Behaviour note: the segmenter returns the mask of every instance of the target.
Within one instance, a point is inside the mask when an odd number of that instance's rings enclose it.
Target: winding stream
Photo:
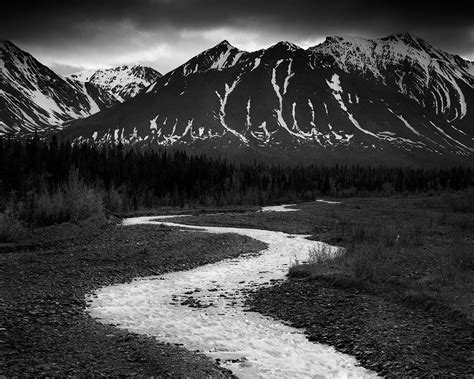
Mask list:
[[[283,279],[292,261],[307,259],[309,249],[320,249],[323,243],[306,239],[305,236],[265,230],[224,227],[193,226],[161,221],[159,216],[130,218],[123,221],[123,225],[153,224],[196,229],[210,233],[235,233],[253,238],[268,244],[268,248],[259,255],[249,255],[202,266],[191,270],[137,279],[129,283],[105,287],[88,296],[88,312],[103,323],[115,324],[134,332],[153,335],[160,341],[183,344],[188,350],[198,350],[215,359],[219,359],[222,366],[229,368],[240,378],[266,377],[271,378],[346,377],[368,377],[376,374],[359,366],[354,357],[337,352],[333,347],[309,342],[301,331],[255,312],[245,312],[243,306],[245,290],[257,285],[270,285],[271,281]],[[329,246],[330,251],[336,252],[338,248]]]

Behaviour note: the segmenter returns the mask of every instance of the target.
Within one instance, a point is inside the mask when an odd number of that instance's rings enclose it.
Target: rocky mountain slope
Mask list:
[[[407,33],[390,35],[386,38],[369,40],[355,37],[330,37],[322,44],[309,49],[320,59],[327,60],[330,65],[335,66],[348,73],[353,73],[369,80],[375,80],[388,86],[412,99],[425,108],[438,115],[442,115],[449,123],[458,125],[462,129],[470,129],[471,134],[474,130],[473,119],[473,112],[468,112],[467,105],[473,103],[472,92],[474,85],[474,64],[461,58],[435,48],[420,38]]]
[[[116,99],[122,102],[126,101],[138,94],[139,91],[153,83],[162,76],[159,72],[149,67],[137,65],[129,66],[125,65],[116,68],[95,70],[85,70],[69,75],[70,78],[83,82],[89,82],[112,93]]]
[[[50,129],[56,130],[61,129],[65,122],[89,116],[115,104],[117,100],[106,91],[90,83],[84,83],[68,78],[61,77],[39,62],[31,55],[23,51],[9,41],[0,41],[0,134],[11,133],[28,133]]]
[[[362,157],[366,161],[376,157],[386,161],[403,162],[444,157],[465,160],[473,154],[473,115],[474,97],[472,63],[434,48],[419,38],[408,34],[400,34],[376,40],[348,37],[330,37],[322,44],[305,50],[289,42],[281,42],[267,49],[249,53],[239,50],[225,41],[198,55],[173,71],[160,78],[145,91],[130,101],[73,124],[65,133],[77,142],[84,141],[100,144],[114,142],[152,146],[173,146],[195,150],[217,150],[232,154],[246,154],[250,151],[270,156],[285,154],[289,157],[310,158]]]

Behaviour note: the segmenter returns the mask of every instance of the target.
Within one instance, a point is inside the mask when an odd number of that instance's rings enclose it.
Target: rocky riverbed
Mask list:
[[[190,351],[174,344],[159,342],[154,338],[129,332],[96,322],[84,312],[86,306],[85,295],[99,287],[116,283],[125,283],[136,277],[161,274],[167,272],[188,269],[245,253],[256,253],[266,246],[261,243],[238,235],[215,235],[200,233],[183,233],[175,229],[144,226],[129,227],[126,233],[112,222],[110,225],[67,225],[36,231],[36,236],[40,243],[1,249],[0,261],[0,375],[15,376],[126,375],[201,377],[225,377],[232,376],[230,372],[202,354]]]
[[[308,339],[316,343],[324,343],[335,346],[337,350],[355,356],[363,366],[371,369],[384,376],[412,376],[417,377],[429,375],[440,376],[471,376],[474,372],[474,328],[472,322],[459,315],[446,313],[435,306],[423,308],[397,300],[396,296],[382,295],[367,289],[348,287],[322,279],[298,279],[294,278],[269,288],[262,288],[252,293],[247,302],[248,309],[288,322],[292,326],[304,329]]]
[[[292,260],[300,260],[307,256],[308,250],[321,247],[322,243],[308,240],[305,236],[259,229],[191,226],[168,222],[150,217],[124,219],[124,225],[151,224],[158,228],[165,226],[189,228],[193,230],[202,230],[212,234],[237,234],[255,239],[269,245],[259,254],[247,255],[202,266],[196,269],[137,279],[129,283],[104,287],[89,296],[89,311],[92,316],[106,323],[139,333],[152,335],[163,341],[181,343],[190,350],[197,349],[217,360],[241,378],[304,378],[317,376],[344,377],[369,377],[375,374],[361,367],[352,356],[339,353],[331,346],[309,342],[300,331],[254,312],[244,312],[242,306],[246,291],[260,285],[267,286],[284,277]],[[325,245],[327,249],[337,253],[337,248]]]

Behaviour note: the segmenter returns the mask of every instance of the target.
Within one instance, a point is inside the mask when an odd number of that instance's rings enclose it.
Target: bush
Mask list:
[[[361,246],[354,250],[352,254],[353,266],[353,272],[355,277],[364,280],[371,280],[374,278],[375,270],[375,263],[377,256],[373,248],[370,246],[364,245],[366,246]]]
[[[64,198],[64,205],[69,221],[75,222],[93,217],[103,218],[104,214],[102,200],[101,196],[92,189],[87,187],[79,177],[78,169],[70,172],[68,180],[63,188]]]
[[[340,257],[344,253],[345,249],[341,248],[337,251],[332,251],[333,249],[332,247],[326,244],[322,244],[317,248],[313,248],[309,250],[308,263],[314,264],[325,264]]]
[[[16,242],[26,235],[26,231],[19,219],[7,211],[6,213],[0,214],[0,242]]]
[[[120,212],[124,210],[124,206],[122,197],[120,193],[115,188],[111,188],[110,190],[106,192],[104,200],[106,209],[111,212]]]
[[[462,243],[456,245],[453,249],[451,253],[451,257],[456,266],[463,270],[474,270],[474,246],[471,244],[460,244]]]
[[[332,271],[338,267],[343,262],[346,249],[342,248],[335,248],[326,244],[322,244],[317,248],[312,248],[309,250],[308,259],[306,262],[300,263],[296,258],[294,263],[290,267],[288,275],[290,277],[304,277],[317,275],[321,272],[325,272]]]
[[[26,206],[24,206],[21,212],[21,218],[35,225],[44,226],[66,222],[76,222],[87,219],[92,217],[103,218],[104,214],[102,201],[102,197],[92,189],[86,186],[80,177],[77,170],[71,170],[67,182],[55,191],[52,192],[45,190],[38,194],[31,194]]]

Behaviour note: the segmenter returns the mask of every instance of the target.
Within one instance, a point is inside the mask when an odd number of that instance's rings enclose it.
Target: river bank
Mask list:
[[[111,326],[100,324],[85,313],[85,294],[98,288],[115,283],[125,283],[136,277],[160,274],[171,271],[184,270],[244,253],[256,253],[266,246],[260,243],[237,235],[211,235],[203,233],[183,233],[171,228],[152,228],[145,226],[130,227],[125,234],[115,221],[108,225],[64,225],[38,231],[39,244],[15,248],[10,252],[5,248],[0,255],[0,356],[0,375],[13,376],[125,375],[207,377],[229,377],[231,373],[201,354],[188,351],[180,346],[159,342],[154,338],[120,330]]]
[[[461,375],[472,374],[474,334],[472,324],[472,269],[450,265],[444,257],[458,247],[469,247],[472,242],[473,218],[471,213],[453,205],[457,198],[420,196],[411,198],[344,199],[341,205],[321,202],[303,203],[291,207],[299,210],[282,213],[242,211],[216,215],[198,211],[190,218],[180,217],[178,223],[260,229],[310,235],[309,239],[351,248],[356,237],[364,244],[375,246],[383,240],[390,244],[399,234],[403,245],[393,245],[370,269],[370,276],[364,279],[354,277],[351,263],[337,267],[322,265],[316,270],[310,265],[285,282],[272,282],[248,292],[247,307],[305,329],[310,340],[335,346],[338,351],[355,356],[364,366],[382,374],[395,375],[451,374]],[[112,224],[100,228],[96,225],[64,225],[45,230],[37,245],[2,247],[0,256],[1,304],[0,345],[2,356],[0,375],[128,375],[227,376],[231,373],[206,357],[171,343],[160,343],[153,338],[132,333],[99,323],[85,314],[85,295],[105,286],[128,282],[135,278],[188,269],[245,253],[258,254],[266,245],[242,236],[186,232],[164,226],[129,226],[126,232]],[[196,306],[190,301],[185,306]]]

